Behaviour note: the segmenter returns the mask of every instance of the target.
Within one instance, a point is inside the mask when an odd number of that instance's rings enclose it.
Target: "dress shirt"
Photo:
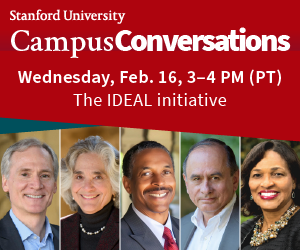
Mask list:
[[[45,219],[45,235],[41,242],[40,237],[34,233],[26,226],[16,217],[11,209],[9,214],[12,220],[18,231],[24,246],[25,250],[54,250],[53,235],[50,224],[47,217]]]
[[[209,219],[206,228],[203,220],[203,213],[197,208],[194,214],[191,218],[192,223],[197,227],[191,240],[187,250],[215,250],[219,249],[219,246],[221,241],[232,212],[236,199],[235,193],[232,200],[224,207],[222,211],[213,217]]]
[[[168,218],[166,224],[164,225],[156,221],[145,215],[139,211],[135,208],[134,204],[132,204],[132,207],[134,211],[137,215],[149,228],[159,241],[161,243],[162,247],[164,247],[165,239],[163,238],[164,228],[165,227],[169,228],[176,243],[176,241],[173,231],[172,230],[172,224],[170,216],[170,214],[169,213]]]

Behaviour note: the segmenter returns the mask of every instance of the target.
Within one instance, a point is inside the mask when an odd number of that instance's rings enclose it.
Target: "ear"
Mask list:
[[[130,194],[132,193],[131,190],[131,182],[129,178],[125,176],[124,175],[122,179],[123,185],[126,191]]]
[[[187,193],[189,194],[187,183],[187,178],[185,174],[183,172],[183,178],[185,182]]]
[[[237,189],[238,189],[239,179],[239,170],[238,170],[233,174],[232,178],[233,182],[233,187],[235,193]]]
[[[2,175],[2,185],[3,191],[7,193],[8,191],[9,193],[9,189],[7,181],[8,183],[8,181],[4,175]]]
[[[57,182],[55,180],[53,193],[55,194],[57,191]]]
[[[297,182],[295,178],[293,178],[292,187],[293,190],[296,189],[296,184]]]

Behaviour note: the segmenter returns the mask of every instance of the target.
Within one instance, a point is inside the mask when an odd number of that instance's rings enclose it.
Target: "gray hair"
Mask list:
[[[184,161],[183,166],[183,173],[186,175],[187,162],[190,155],[196,149],[208,146],[220,146],[225,150],[227,158],[227,165],[230,169],[231,173],[231,177],[238,169],[238,167],[236,161],[235,156],[232,149],[222,141],[212,138],[208,138],[198,142],[191,147]]]
[[[5,152],[2,158],[1,165],[1,174],[5,176],[6,180],[7,179],[9,178],[11,163],[11,158],[14,152],[22,152],[26,150],[31,147],[35,147],[39,148],[44,149],[48,152],[52,159],[54,172],[54,177],[56,181],[57,179],[59,166],[58,168],[58,160],[56,155],[54,151],[45,143],[43,143],[39,140],[35,138],[27,138],[17,142],[8,148]]]
[[[69,206],[72,211],[78,211],[78,205],[75,200],[73,200],[71,189],[73,174],[75,167],[76,162],[78,158],[81,154],[88,153],[95,153],[100,157],[104,164],[107,173],[109,177],[113,192],[115,193],[115,197],[114,206],[119,208],[119,153],[111,144],[107,142],[102,140],[99,136],[90,136],[84,140],[80,140],[71,147],[68,152],[66,157],[61,162],[61,194],[64,200]]]

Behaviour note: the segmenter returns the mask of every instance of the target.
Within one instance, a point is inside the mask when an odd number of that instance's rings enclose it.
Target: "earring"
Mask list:
[[[74,197],[72,197],[72,200],[74,200]]]
[[[293,191],[291,196],[293,200],[295,197],[295,192]]]
[[[253,200],[253,196],[251,194],[250,199],[251,200]]]
[[[114,195],[113,196],[112,200],[115,201],[116,199]]]

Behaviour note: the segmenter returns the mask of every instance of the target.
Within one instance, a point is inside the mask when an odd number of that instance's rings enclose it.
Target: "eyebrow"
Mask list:
[[[222,177],[224,175],[220,172],[216,172],[214,173],[213,173],[209,176],[217,176],[215,175]]]
[[[210,174],[210,178],[212,176],[218,176],[222,177],[223,176],[221,172],[217,172]],[[190,177],[190,179],[198,178],[202,177],[200,175],[196,174],[192,174]]]
[[[97,175],[108,175],[103,171],[93,171],[92,174]],[[84,174],[84,172],[80,170],[74,170],[73,174]]]
[[[190,177],[190,179],[199,178],[200,178],[200,175],[194,174],[193,173]]]
[[[31,172],[34,171],[30,168],[22,168],[18,171],[21,172]],[[44,172],[48,173],[52,173],[53,172],[47,169],[41,169],[43,170],[39,171],[39,173],[46,173]]]
[[[145,166],[143,168],[142,166],[142,171],[145,170],[154,169],[156,168],[152,167]],[[164,168],[168,168],[169,169],[174,168],[168,165],[165,165]]]
[[[284,169],[281,167],[274,167],[270,169],[273,171],[275,171],[279,169]],[[263,171],[260,169],[252,169],[252,171],[257,171],[255,172]]]

